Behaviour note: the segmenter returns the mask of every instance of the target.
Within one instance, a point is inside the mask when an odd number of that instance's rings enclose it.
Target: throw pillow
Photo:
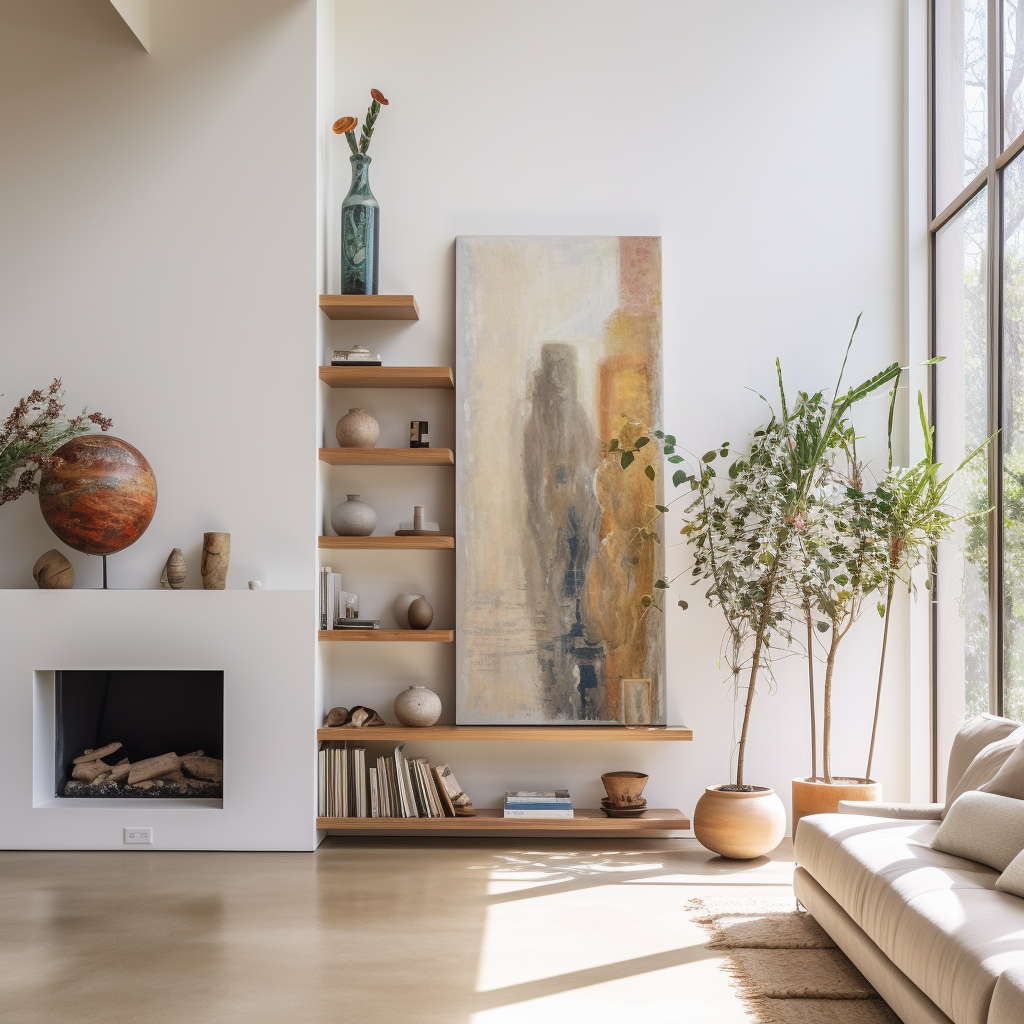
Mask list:
[[[1024,737],[1024,730],[1019,728],[1008,736],[989,744],[974,758],[957,785],[947,796],[946,803],[941,816],[945,817],[954,803],[963,793],[979,789],[994,779],[1010,756],[1018,747]]]
[[[1021,727],[1021,723],[1012,721],[988,714],[983,714],[967,722],[959,731],[954,739],[949,757],[945,792],[948,797],[957,786],[969,766],[976,756],[988,745],[1007,736]],[[947,799],[947,807],[953,802]]]
[[[1001,874],[995,883],[995,887],[999,890],[1024,898],[1024,850],[1021,851]]]
[[[1011,752],[995,776],[988,782],[977,788],[981,791],[1014,798],[1020,800],[1024,800],[1024,745],[1019,744]]]
[[[1002,873],[1024,848],[1024,801],[993,794],[971,791],[964,794],[957,799],[935,834],[930,845],[934,849],[993,867]]]

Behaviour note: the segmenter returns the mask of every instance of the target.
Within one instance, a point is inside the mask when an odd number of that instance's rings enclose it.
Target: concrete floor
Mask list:
[[[688,899],[705,894],[790,894],[793,850],[787,840],[771,857],[748,863],[722,861],[691,840],[393,840],[328,839],[315,854],[131,852],[104,853],[0,852],[0,1019],[5,1024],[315,1024],[344,1021],[359,1024],[621,1024],[644,1022],[738,1024],[749,1020],[730,987],[719,954],[703,949],[704,935],[684,914]]]

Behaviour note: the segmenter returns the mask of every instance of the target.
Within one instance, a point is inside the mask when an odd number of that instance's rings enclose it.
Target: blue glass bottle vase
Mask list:
[[[370,189],[368,175],[371,158],[361,153],[350,156],[352,175],[350,188],[341,206],[342,294],[378,294],[379,230],[380,215],[379,206]]]

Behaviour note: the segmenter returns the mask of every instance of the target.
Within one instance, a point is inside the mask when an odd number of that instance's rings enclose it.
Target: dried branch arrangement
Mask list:
[[[390,103],[378,89],[371,89],[371,103],[367,110],[358,144],[355,135],[355,131],[358,126],[358,119],[351,116],[340,117],[333,125],[333,131],[337,134],[344,134],[353,155],[365,155],[368,151],[376,120],[382,106],[386,106]]]

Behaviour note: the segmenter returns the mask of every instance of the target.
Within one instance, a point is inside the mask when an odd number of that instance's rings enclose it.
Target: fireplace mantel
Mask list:
[[[313,591],[61,591],[1,590],[0,595],[0,761],[7,784],[0,791],[0,847],[10,849],[102,849],[309,850],[315,848],[315,745],[310,741],[318,722],[315,698],[315,609]],[[199,801],[93,800],[53,800],[53,720],[47,709],[54,671],[64,669],[215,669],[224,671],[224,799],[220,808]],[[154,830],[153,846],[125,846],[123,829],[151,825]]]

